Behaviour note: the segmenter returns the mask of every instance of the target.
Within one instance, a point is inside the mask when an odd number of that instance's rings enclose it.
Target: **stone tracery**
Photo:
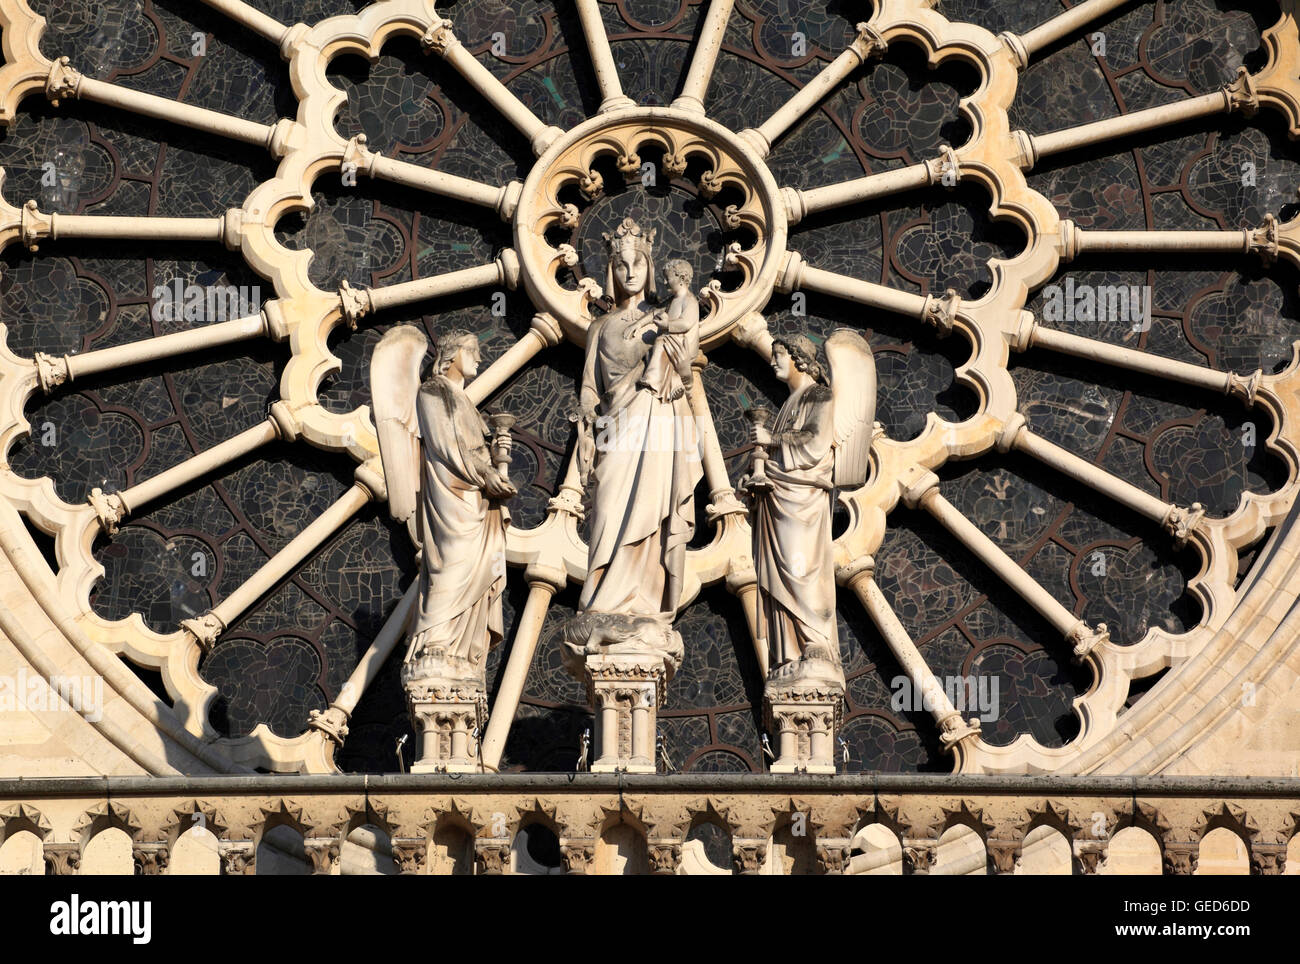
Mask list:
[[[1178,108],[1041,137],[1010,132],[1005,116],[1016,74],[1053,36],[1108,12],[1114,4],[1090,0],[1043,30],[996,40],[985,31],[950,23],[927,7],[885,2],[858,39],[816,82],[829,88],[891,37],[910,39],[941,55],[963,57],[984,71],[982,87],[966,105],[976,136],[932,163],[813,190],[753,191],[730,215],[758,235],[757,250],[729,252],[747,278],[733,301],[717,292],[708,341],[723,341],[734,325],[760,354],[769,348],[757,311],[772,290],[821,292],[903,315],[971,340],[975,353],[959,375],[981,395],[981,413],[959,426],[933,418],[919,437],[903,442],[880,438],[874,482],[848,499],[853,525],[838,541],[842,578],[860,594],[900,659],[915,661],[905,635],[871,591],[872,520],[902,503],[924,509],[1026,598],[1097,671],[1102,684],[1086,697],[1081,747],[1105,737],[1133,678],[1193,655],[1232,611],[1237,552],[1280,518],[1294,498],[1295,458],[1289,414],[1290,373],[1223,373],[1054,330],[1021,311],[1017,299],[1081,251],[1255,252],[1263,259],[1299,256],[1287,224],[1218,232],[1113,232],[1078,229],[1025,187],[1022,171],[1075,143],[1116,137],[1136,128],[1219,111],[1282,110],[1296,127],[1296,98],[1282,79],[1295,45],[1278,39],[1296,26],[1288,15],[1270,37],[1272,58],[1264,70]],[[43,75],[31,65],[40,29],[21,0],[4,7],[8,104],[42,84],[49,98],[83,97],[265,146],[282,161],[277,176],[224,218],[150,220],[43,215],[34,206],[7,209],[5,241],[35,245],[65,237],[201,238],[239,248],[253,266],[276,280],[277,298],[255,318],[117,351],[115,365],[267,335],[291,341],[293,356],[267,423],[125,493],[94,495],[89,506],[71,507],[46,488],[8,474],[0,488],[42,528],[54,532],[61,556],[56,593],[94,643],[161,669],[189,733],[212,737],[204,709],[213,689],[196,673],[197,657],[241,611],[382,490],[370,428],[325,410],[315,400],[316,387],[333,362],[324,335],[341,321],[351,324],[383,308],[489,285],[522,286],[543,310],[529,333],[474,384],[479,402],[543,348],[563,338],[580,339],[593,286],[558,292],[550,273],[570,253],[543,243],[544,222],[525,223],[544,192],[528,183],[492,189],[365,153],[323,124],[338,99],[321,66],[342,49],[376,54],[391,35],[413,35],[475,83],[529,140],[555,199],[545,216],[560,224],[572,216],[559,201],[559,189],[576,178],[594,198],[593,157],[607,150],[628,170],[646,140],[662,139],[670,174],[709,140],[670,139],[673,125],[728,140],[697,115],[707,90],[711,39],[725,28],[730,3],[710,4],[702,46],[675,108],[622,123],[620,111],[632,111],[609,73],[608,48],[591,2],[580,6],[603,86],[602,115],[566,134],[543,124],[480,68],[429,4],[387,0],[352,18],[287,28],[239,3],[221,7],[255,32],[281,45],[300,93],[298,120],[249,126],[77,76],[68,64],[53,61]],[[155,634],[138,619],[116,626],[96,617],[85,603],[98,570],[87,548],[99,530],[110,532],[132,509],[262,444],[297,437],[348,453],[361,463],[354,487],[286,546],[258,576],[177,634]],[[1053,599],[945,501],[933,473],[945,460],[995,449],[1024,453],[1103,492],[1200,549],[1206,564],[1193,586],[1206,605],[1202,626],[1180,637],[1157,630],[1123,652]],[[1028,430],[1015,412],[1015,392],[1005,368],[1008,349],[1057,351],[1229,394],[1274,412],[1274,448],[1289,458],[1288,485],[1264,498],[1248,495],[1229,519],[1215,519],[1141,492]],[[334,296],[306,281],[306,255],[288,254],[270,235],[280,213],[307,204],[309,182],[321,171],[353,162],[366,174],[480,204],[515,222],[516,250],[503,251],[492,263],[442,276]],[[822,271],[784,248],[782,221],[952,178],[977,180],[992,192],[995,210],[1023,223],[1032,242],[1018,258],[996,266],[994,288],[977,300],[912,294]],[[705,459],[719,524],[713,545],[692,553],[687,596],[720,579],[743,598],[752,583],[728,560],[745,556],[746,525],[727,499],[730,487],[719,451]],[[572,503],[559,502],[539,531],[519,533],[508,549],[510,562],[538,573],[578,576],[586,565]],[[5,360],[6,444],[23,431],[24,400],[109,359],[37,357]],[[761,157],[816,99],[806,93],[758,128],[739,135],[734,158],[716,154],[699,190],[722,189],[732,169],[750,164],[741,185],[767,184]],[[234,759],[287,769],[330,769],[334,738],[315,729],[293,742],[262,733],[228,746]],[[986,770],[1068,767],[1071,755],[1022,741],[1011,748],[974,747],[961,765]],[[540,587],[531,622],[540,628],[547,589]],[[583,161],[554,166],[576,144]],[[631,128],[620,140],[602,140],[622,124]],[[368,670],[355,677],[354,697],[364,690]]]

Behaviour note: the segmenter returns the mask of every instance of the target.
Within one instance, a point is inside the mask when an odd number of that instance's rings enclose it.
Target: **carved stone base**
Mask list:
[[[776,737],[776,758],[768,768],[774,773],[836,773],[834,738],[840,724],[845,687],[842,672],[835,662],[813,657],[785,664],[772,672],[765,686],[765,699],[768,727]]]
[[[613,772],[621,770],[636,773],[656,773],[656,725],[657,709],[663,702],[667,676],[662,659],[656,654],[642,656],[618,654],[588,656],[584,667],[596,716],[594,747],[595,757],[590,766],[592,772]]]
[[[484,681],[474,676],[474,668],[465,661],[436,655],[427,655],[404,665],[402,679],[417,736],[418,760],[410,767],[413,773],[442,772],[481,772],[479,738],[487,721],[488,707]]]
[[[681,636],[672,628],[669,616],[635,616],[616,614],[583,613],[566,623],[563,636],[565,663],[573,674],[586,682],[596,717],[592,772],[656,773],[656,711],[665,698],[665,689],[683,658]]]

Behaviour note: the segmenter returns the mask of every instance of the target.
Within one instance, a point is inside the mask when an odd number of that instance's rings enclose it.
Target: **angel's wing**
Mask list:
[[[855,331],[841,327],[826,340],[824,347],[830,371],[834,441],[836,449],[833,478],[835,486],[847,488],[865,483],[868,474],[870,449],[873,437],[876,396],[876,376],[873,354],[867,342]]]
[[[370,366],[372,406],[387,489],[390,514],[398,522],[409,522],[418,504],[420,482],[421,450],[416,405],[420,384],[420,369],[428,343],[422,330],[410,325],[402,325],[389,330],[374,349]]]

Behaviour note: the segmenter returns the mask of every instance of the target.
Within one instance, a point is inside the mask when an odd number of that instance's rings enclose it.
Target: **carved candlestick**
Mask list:
[[[510,430],[517,420],[515,416],[503,412],[489,414],[487,418],[492,434],[490,454],[498,473],[504,478],[508,479],[508,472],[511,460],[512,440]],[[503,520],[509,525],[510,519],[510,512],[508,504],[500,503]]]
[[[487,419],[493,434],[491,448],[491,453],[496,469],[503,477],[507,476],[511,458],[512,438],[510,431],[516,421],[516,417],[508,413],[495,413],[488,415]]]
[[[746,487],[753,491],[769,490],[772,486],[765,473],[765,467],[768,456],[767,445],[755,443],[753,459],[753,469]],[[751,407],[744,412],[745,416],[754,426],[766,428],[772,417],[772,411],[765,406],[757,405]]]

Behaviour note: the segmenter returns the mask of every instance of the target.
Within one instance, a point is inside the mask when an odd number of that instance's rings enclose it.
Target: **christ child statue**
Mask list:
[[[664,266],[664,279],[671,294],[671,300],[667,308],[656,310],[651,317],[659,332],[644,371],[637,383],[638,387],[649,389],[662,401],[673,401],[685,394],[693,379],[692,364],[700,349],[698,300],[690,288],[693,272],[689,262],[675,258]]]

